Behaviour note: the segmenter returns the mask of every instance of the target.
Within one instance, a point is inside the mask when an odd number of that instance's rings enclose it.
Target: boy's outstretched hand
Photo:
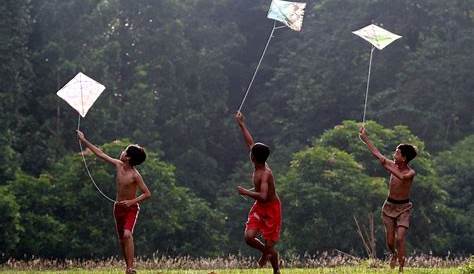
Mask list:
[[[244,118],[243,114],[239,111],[235,114],[235,118],[236,122],[240,125],[243,125],[244,123]]]
[[[359,136],[362,141],[367,142],[368,138],[365,127],[363,125],[361,128],[360,126],[359,132]]]
[[[85,139],[85,137],[84,133],[79,130],[76,130],[77,134],[77,136],[81,141]]]

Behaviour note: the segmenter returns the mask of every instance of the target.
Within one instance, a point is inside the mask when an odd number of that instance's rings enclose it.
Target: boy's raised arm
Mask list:
[[[120,160],[113,158],[106,154],[104,152],[94,145],[87,140],[84,135],[80,130],[76,130],[77,134],[78,137],[81,142],[85,144],[87,148],[88,148],[96,155],[100,158],[107,162],[108,162],[114,165],[120,164],[121,162]]]
[[[386,168],[387,164],[392,161],[388,159],[382,154],[380,152],[372,143],[369,139],[366,132],[364,127],[361,127],[359,131],[359,135],[361,140],[365,143],[372,154],[379,160],[382,165]]]
[[[254,141],[252,136],[246,127],[244,121],[244,117],[243,115],[240,111],[236,113],[235,118],[241,130],[248,148],[250,150],[254,144]]]

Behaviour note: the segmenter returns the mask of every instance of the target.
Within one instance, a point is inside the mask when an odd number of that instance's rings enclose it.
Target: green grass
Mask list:
[[[384,274],[399,273],[396,269],[392,270],[387,267],[381,268],[370,268],[357,266],[359,267],[345,267],[323,268],[301,269],[294,268],[290,269],[282,269],[282,274],[324,274],[329,273],[346,274],[366,274],[364,273]],[[251,269],[213,270],[162,270],[164,269],[151,270],[139,269],[138,274],[206,274],[210,273],[221,274],[259,274],[272,273],[271,269],[267,268],[265,269]],[[31,274],[35,273],[46,274],[77,274],[81,273],[102,274],[124,274],[124,269],[108,268],[93,270],[88,269],[52,270],[46,270],[42,271],[36,270],[32,271],[8,270],[0,270],[0,274]],[[461,268],[454,267],[452,268],[406,268],[404,272],[408,274],[413,273],[440,274],[457,274],[461,273]]]

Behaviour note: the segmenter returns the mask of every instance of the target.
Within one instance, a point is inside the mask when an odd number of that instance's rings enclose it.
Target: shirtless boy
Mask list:
[[[389,191],[388,196],[382,208],[382,216],[386,234],[386,241],[392,257],[389,267],[394,268],[398,258],[399,268],[399,272],[403,272],[405,260],[405,239],[407,231],[409,227],[411,210],[413,206],[409,199],[410,191],[414,177],[416,173],[408,164],[417,154],[416,150],[412,145],[406,144],[402,144],[398,145],[393,156],[393,160],[386,158],[372,143],[367,135],[365,128],[361,127],[359,133],[361,139],[367,146],[370,151],[380,162],[385,169],[390,172]]]
[[[133,266],[134,262],[134,253],[133,232],[140,208],[139,203],[152,196],[135,166],[140,164],[146,159],[146,155],[144,149],[137,145],[129,145],[126,149],[121,152],[119,159],[113,158],[103,152],[97,147],[88,141],[82,132],[77,129],[77,135],[80,141],[96,155],[100,158],[116,167],[116,185],[117,189],[116,200],[113,211],[116,224],[116,228],[120,245],[126,264],[126,274],[137,273]],[[137,198],[136,194],[138,187],[142,193]]]
[[[280,273],[279,266],[278,252],[273,248],[280,238],[281,220],[281,204],[275,189],[275,184],[272,172],[266,161],[270,153],[269,147],[262,143],[254,143],[253,138],[245,125],[243,116],[241,112],[237,112],[235,118],[243,134],[247,147],[250,152],[250,158],[254,166],[253,181],[254,189],[246,189],[240,186],[238,188],[238,193],[256,200],[249,213],[244,236],[247,244],[252,247],[258,250],[262,253],[261,257],[258,262],[260,267],[264,267],[267,261],[270,260],[274,274]],[[264,243],[257,238],[259,233],[263,237]]]

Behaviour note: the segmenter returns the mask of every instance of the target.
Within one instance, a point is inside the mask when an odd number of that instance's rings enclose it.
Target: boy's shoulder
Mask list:
[[[270,178],[274,177],[273,176],[272,169],[267,166],[266,165],[265,169],[263,169],[255,170],[255,174],[259,177],[262,177],[266,175],[267,176]]]
[[[133,166],[132,171],[136,177],[141,177],[141,175],[139,171],[135,166],[134,168]]]

